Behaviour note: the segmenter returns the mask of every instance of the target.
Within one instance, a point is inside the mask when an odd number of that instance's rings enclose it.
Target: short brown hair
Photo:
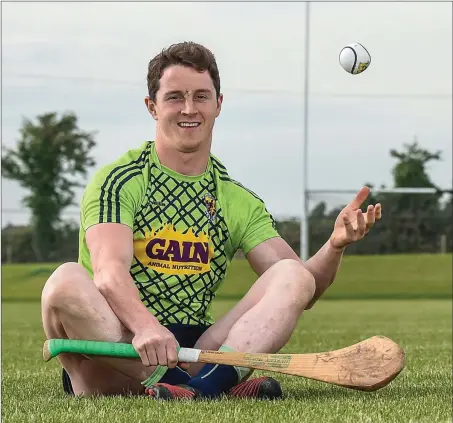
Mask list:
[[[200,72],[208,71],[211,77],[218,98],[220,94],[220,77],[216,61],[212,52],[202,45],[192,42],[181,42],[183,43],[174,44],[163,50],[149,62],[147,78],[148,92],[152,101],[156,101],[156,95],[160,87],[160,79],[165,69],[170,66],[175,65],[180,65],[193,68]]]

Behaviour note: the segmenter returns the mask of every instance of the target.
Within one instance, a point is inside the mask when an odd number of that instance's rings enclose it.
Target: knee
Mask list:
[[[41,298],[43,306],[53,308],[59,308],[64,307],[69,304],[73,303],[75,294],[80,288],[80,277],[85,270],[77,263],[69,262],[61,265],[54,271],[45,284],[42,293]]]
[[[303,264],[299,261],[291,259],[284,259],[275,264],[278,268],[278,273],[283,277],[278,278],[277,287],[280,291],[280,292],[285,291],[285,295],[289,295],[295,304],[299,304],[304,308],[307,304],[315,296],[316,286],[315,279],[311,272],[303,266]]]

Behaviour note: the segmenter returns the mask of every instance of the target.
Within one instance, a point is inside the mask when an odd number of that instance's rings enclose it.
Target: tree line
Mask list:
[[[79,128],[77,117],[74,113],[47,113],[36,117],[35,121],[24,119],[19,132],[19,140],[14,148],[2,147],[2,177],[18,182],[29,193],[23,199],[23,205],[29,209],[32,217],[27,226],[8,225],[2,229],[2,262],[58,262],[78,259],[78,225],[72,222],[64,221],[62,217],[63,212],[68,206],[76,205],[74,188],[83,186],[89,169],[97,164],[90,153],[96,145],[95,138],[96,133],[84,131]],[[384,217],[360,243],[349,246],[346,254],[384,254],[453,251],[452,196],[450,191],[446,200],[444,194],[431,180],[427,172],[427,164],[441,160],[441,151],[432,152],[422,147],[415,139],[412,143],[404,144],[401,151],[390,150],[390,156],[397,160],[392,170],[393,188],[435,188],[436,194],[406,194],[382,193],[371,195],[368,199],[366,205],[379,202],[383,205]],[[329,237],[336,217],[345,204],[329,210],[325,201],[319,201],[309,213],[309,236],[310,254],[314,254]],[[277,228],[282,237],[299,253],[300,247],[300,220],[295,218],[277,220]]]

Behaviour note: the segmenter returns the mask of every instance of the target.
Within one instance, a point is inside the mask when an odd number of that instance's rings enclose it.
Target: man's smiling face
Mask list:
[[[157,123],[157,132],[164,141],[182,152],[192,152],[211,142],[213,128],[215,119],[219,116],[223,99],[221,95],[217,98],[212,79],[207,71],[201,72],[189,67],[178,65],[174,65],[165,69],[160,80],[159,88],[154,102],[148,97],[146,101],[147,106]]]

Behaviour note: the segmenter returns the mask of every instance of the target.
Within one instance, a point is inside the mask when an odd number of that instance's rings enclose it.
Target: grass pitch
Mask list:
[[[405,299],[413,298],[434,299],[440,298],[451,299],[452,295],[452,253],[448,254],[422,254],[400,255],[345,256],[335,282],[324,295],[323,299],[392,299],[396,298]],[[39,300],[44,283],[59,264],[26,264],[2,265],[2,301],[35,301]],[[225,281],[220,288],[216,298],[225,300],[240,299],[248,290],[257,278],[247,261],[235,259],[232,263]]]
[[[225,400],[172,403],[157,402],[144,397],[80,398],[67,397],[62,390],[60,368],[56,359],[46,364],[42,360],[41,350],[44,339],[38,302],[8,302],[2,304],[2,421],[14,423],[27,422],[91,422],[132,422],[136,423],[163,422],[229,422],[273,422],[452,422],[452,304],[451,300],[364,300],[320,301],[314,308],[303,315],[292,338],[282,352],[294,353],[317,352],[340,348],[377,334],[386,335],[400,344],[406,352],[406,368],[388,387],[373,393],[357,392],[301,378],[268,373],[282,382],[285,398],[277,401]],[[234,302],[224,300],[215,302],[214,312],[216,316],[222,315]],[[257,371],[255,375],[265,374]]]

